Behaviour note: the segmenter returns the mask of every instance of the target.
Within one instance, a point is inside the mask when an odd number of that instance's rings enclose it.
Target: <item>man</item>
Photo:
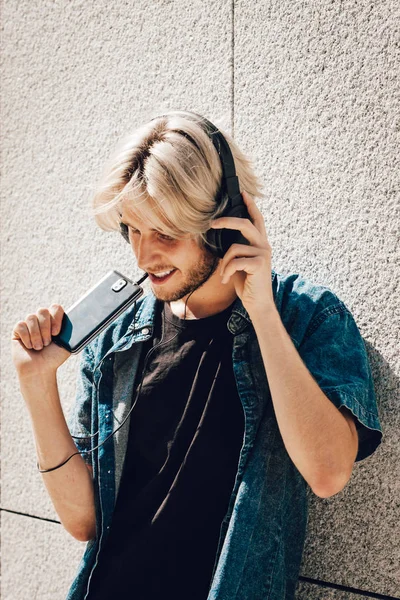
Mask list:
[[[225,133],[234,154],[242,194],[250,219],[225,216],[216,199],[222,171],[217,155],[199,122],[173,112],[146,125],[123,144],[108,165],[93,202],[97,221],[105,229],[123,225],[139,267],[149,274],[152,291],[122,315],[82,351],[76,402],[68,424],[79,453],[60,468],[42,475],[63,525],[77,538],[89,542],[67,600],[101,600],[109,598],[196,600],[288,600],[294,597],[304,542],[307,514],[307,487],[322,499],[340,492],[349,481],[354,463],[373,453],[382,437],[366,349],[350,311],[334,293],[295,274],[281,276],[271,268],[271,248],[263,218],[254,200],[259,190],[248,160]],[[66,352],[52,344],[42,350],[42,370],[19,366],[21,388],[33,420],[40,467],[45,470],[77,450],[61,416],[54,369],[67,358]],[[56,304],[14,328],[14,344],[30,343],[43,332],[41,339],[58,332],[63,310]],[[239,230],[249,244],[233,244],[220,259],[203,240],[208,228]]]

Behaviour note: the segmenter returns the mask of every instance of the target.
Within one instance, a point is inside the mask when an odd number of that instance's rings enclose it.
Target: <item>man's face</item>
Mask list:
[[[137,217],[129,216],[123,212],[121,221],[128,226],[130,242],[137,260],[139,267],[148,273],[154,295],[160,300],[166,302],[175,302],[199,287],[214,273],[219,261],[207,248],[200,248],[194,240],[189,238],[181,240],[173,239],[160,232],[149,227]]]

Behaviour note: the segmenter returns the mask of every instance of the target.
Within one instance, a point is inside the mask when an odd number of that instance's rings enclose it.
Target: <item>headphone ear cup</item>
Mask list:
[[[210,248],[218,257],[222,258],[232,244],[236,243],[240,244],[249,245],[249,241],[243,236],[239,230],[229,229],[209,229],[206,234],[207,244],[211,244]],[[243,218],[251,220],[246,206],[242,204],[229,209],[223,213],[220,217],[225,216],[230,217]]]
[[[220,258],[224,257],[224,253],[222,248],[221,237],[222,230],[218,229],[211,229],[206,232],[205,236],[206,240],[206,244],[209,250],[215,255]]]

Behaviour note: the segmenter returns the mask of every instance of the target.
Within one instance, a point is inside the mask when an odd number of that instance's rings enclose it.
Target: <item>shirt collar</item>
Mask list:
[[[139,305],[136,311],[134,308],[133,322],[128,327],[127,333],[131,333],[133,330],[136,331],[143,330],[141,329],[146,328],[153,327],[156,313],[157,299],[151,291],[143,300]]]

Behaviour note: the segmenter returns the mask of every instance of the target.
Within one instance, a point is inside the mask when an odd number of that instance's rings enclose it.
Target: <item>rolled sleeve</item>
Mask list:
[[[333,403],[338,409],[343,406],[350,410],[354,416],[359,439],[359,446],[356,461],[362,460],[372,454],[381,442],[382,434],[373,380],[365,344],[353,317],[345,305],[342,302],[339,306],[327,308],[314,318],[309,327],[299,348],[299,353],[303,361],[323,392]]]
[[[76,381],[76,394],[75,401],[69,414],[67,420],[69,429],[78,451],[83,453],[82,457],[87,464],[91,464],[91,454],[86,452],[91,449],[92,424],[92,401],[94,389],[93,372],[94,359],[89,344],[81,351]]]

